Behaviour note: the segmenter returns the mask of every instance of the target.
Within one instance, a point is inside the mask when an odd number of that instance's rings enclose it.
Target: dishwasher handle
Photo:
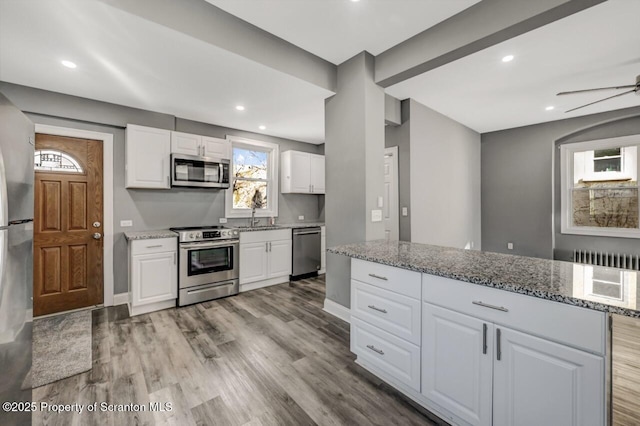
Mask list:
[[[321,233],[321,231],[320,227],[315,227],[313,228],[305,228],[293,229],[293,235],[302,235],[317,234]]]

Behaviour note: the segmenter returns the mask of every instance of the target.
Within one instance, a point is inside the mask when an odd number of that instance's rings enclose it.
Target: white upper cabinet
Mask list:
[[[171,134],[169,130],[160,129],[128,124],[126,128],[125,169],[125,188],[170,189],[170,168]]]
[[[198,156],[202,156],[202,136],[178,132],[171,132],[171,153],[178,154],[182,154]]]
[[[314,193],[325,194],[325,157],[321,155],[310,154],[310,165],[312,192]]]
[[[171,132],[171,153],[211,157],[223,159],[230,159],[230,143],[225,139],[223,139],[179,132]]]
[[[325,194],[325,161],[324,156],[310,153],[295,151],[285,151],[281,157],[281,193]]]
[[[231,159],[231,146],[230,142],[225,139],[203,136],[202,139],[203,152],[206,157],[210,157],[224,159]]]

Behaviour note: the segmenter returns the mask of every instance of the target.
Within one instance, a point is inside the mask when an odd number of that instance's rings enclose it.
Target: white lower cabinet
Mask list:
[[[605,391],[606,315],[601,312],[450,279],[353,259],[351,282],[351,351],[357,355],[357,362],[433,412],[455,425],[508,426],[550,425],[599,426],[606,424]]]
[[[239,255],[240,269],[240,292],[288,281],[292,265],[292,242],[291,229],[243,232],[240,235]]]
[[[518,425],[526,426],[551,425],[594,426],[604,424],[604,358],[507,328],[495,325],[496,333],[500,333],[500,359],[494,356],[494,393],[493,398],[494,426]]]
[[[425,397],[451,412],[466,422],[473,425],[492,425],[492,390],[493,348],[492,339],[493,325],[472,317],[423,302],[422,378],[422,392]]]
[[[174,306],[177,295],[177,242],[175,238],[168,239],[136,240],[130,242],[130,255],[129,274],[130,296],[129,307],[130,315],[137,315]]]

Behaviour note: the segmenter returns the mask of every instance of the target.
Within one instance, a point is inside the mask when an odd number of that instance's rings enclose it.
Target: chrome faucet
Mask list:
[[[255,204],[252,208],[252,213],[249,226],[252,227],[253,227],[258,224],[260,220],[259,218],[255,218],[255,213],[256,209]]]

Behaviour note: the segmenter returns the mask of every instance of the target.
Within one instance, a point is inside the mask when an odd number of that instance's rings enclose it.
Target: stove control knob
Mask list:
[[[234,236],[237,236],[238,235],[238,231],[236,230],[234,230],[233,233]]]
[[[190,239],[193,239],[194,238],[194,234],[192,233],[190,233],[189,236]]]
[[[195,236],[197,237],[195,238],[201,239],[202,237],[202,233],[198,232],[197,232]]]

